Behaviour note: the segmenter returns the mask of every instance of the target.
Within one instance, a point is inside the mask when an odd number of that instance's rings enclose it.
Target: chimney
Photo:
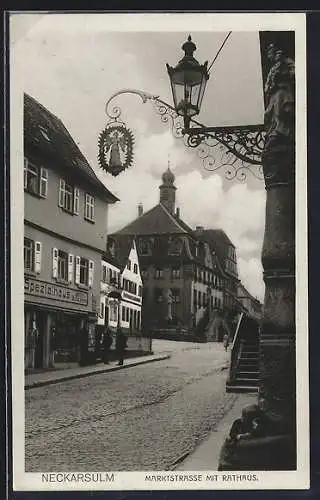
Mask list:
[[[138,206],[138,217],[142,216],[143,212],[143,207],[142,203],[139,203]]]
[[[177,206],[176,213],[177,218],[180,218],[180,208],[178,207]]]

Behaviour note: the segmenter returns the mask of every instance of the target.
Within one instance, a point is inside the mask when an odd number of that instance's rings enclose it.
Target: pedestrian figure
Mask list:
[[[226,352],[227,352],[229,344],[229,336],[226,332],[223,337],[223,345]]]
[[[103,360],[104,364],[108,364],[109,362],[110,348],[112,344],[113,340],[109,329],[108,328],[104,331],[103,338]]]
[[[118,365],[123,365],[124,355],[125,350],[127,346],[127,342],[126,337],[121,330],[117,333],[116,342],[116,350],[117,356],[119,360]]]

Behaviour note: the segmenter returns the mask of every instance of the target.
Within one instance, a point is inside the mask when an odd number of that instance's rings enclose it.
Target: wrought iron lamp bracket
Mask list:
[[[263,181],[263,173],[261,163],[261,155],[264,147],[265,135],[262,125],[208,127],[191,118],[190,124],[195,125],[189,128],[184,127],[183,117],[177,114],[176,110],[157,95],[134,89],[123,89],[113,94],[107,101],[105,109],[110,123],[115,122],[119,123],[122,112],[119,106],[110,107],[114,98],[122,94],[131,94],[138,95],[144,103],[151,102],[155,111],[159,115],[162,122],[171,124],[172,133],[177,138],[182,139],[187,147],[196,148],[197,155],[202,162],[205,169],[211,171],[216,171],[224,168],[225,177],[230,180],[236,178],[241,181],[246,180],[248,171],[258,179]]]

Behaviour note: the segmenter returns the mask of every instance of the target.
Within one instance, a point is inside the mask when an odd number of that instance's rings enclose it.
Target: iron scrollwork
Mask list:
[[[186,146],[195,149],[198,157],[202,162],[205,170],[214,172],[224,168],[225,177],[230,180],[237,178],[241,181],[246,181],[248,171],[259,180],[263,180],[263,173],[261,163],[261,156],[263,151],[265,135],[261,125],[257,126],[237,127],[206,127],[192,118],[190,123],[195,127],[185,130],[182,117],[177,114],[174,108],[156,95],[134,89],[124,89],[111,96],[106,105],[106,113],[111,121],[119,123],[122,111],[118,105],[110,109],[111,102],[117,95],[129,93],[137,95],[141,98],[143,103],[150,101],[155,111],[159,115],[162,122],[170,124],[174,137],[182,140]]]

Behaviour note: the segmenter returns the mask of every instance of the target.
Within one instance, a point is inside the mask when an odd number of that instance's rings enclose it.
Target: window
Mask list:
[[[87,285],[88,285],[89,281],[89,262],[88,260],[84,258],[80,258],[80,284]]]
[[[58,279],[65,281],[69,280],[68,279],[68,255],[65,251],[58,250]]]
[[[163,269],[159,268],[155,269],[155,279],[163,279],[164,277],[164,273]]]
[[[182,247],[182,243],[180,239],[181,238],[169,238],[168,247],[168,254],[171,255],[180,255]]]
[[[172,289],[172,297],[173,303],[180,303],[180,290],[178,289]]]
[[[100,307],[100,317],[103,318],[104,318],[104,314],[105,306],[103,302],[101,302]]]
[[[64,179],[60,179],[59,190],[59,200],[58,205],[66,211],[73,214],[79,214],[79,189],[68,183]]]
[[[106,266],[103,265],[102,268],[102,280],[104,283],[107,282],[107,270]]]
[[[141,275],[143,279],[147,279],[148,277],[148,270],[146,269],[142,269],[141,271]]]
[[[131,261],[132,260],[128,259],[127,266],[128,270],[131,270]]]
[[[95,203],[94,196],[91,195],[87,193],[85,195],[85,214],[84,216],[86,220],[93,222],[94,220],[94,207]]]
[[[31,240],[27,238],[24,238],[24,266],[25,270],[33,271],[34,269],[34,253],[35,249],[34,246],[34,241]]]
[[[179,279],[181,276],[180,268],[173,268],[172,271],[172,279]]]
[[[140,285],[138,289],[138,294],[141,298],[142,296],[142,286]]]
[[[126,308],[126,322],[129,322],[129,308]]]
[[[140,255],[151,255],[151,244],[150,240],[139,239],[139,251]]]
[[[125,321],[126,313],[126,309],[123,305],[122,307],[122,321]]]
[[[156,302],[160,303],[164,300],[163,299],[162,289],[158,288],[155,288],[155,296]]]
[[[24,267],[26,271],[31,271],[36,273],[40,273],[41,271],[42,245],[42,243],[38,241],[34,241],[28,238],[24,238]]]
[[[138,268],[137,264],[134,264],[133,271],[135,274],[138,274]]]
[[[35,195],[45,198],[47,197],[48,183],[48,172],[45,168],[37,166],[33,164],[26,158],[24,158],[24,189],[28,192]]]

